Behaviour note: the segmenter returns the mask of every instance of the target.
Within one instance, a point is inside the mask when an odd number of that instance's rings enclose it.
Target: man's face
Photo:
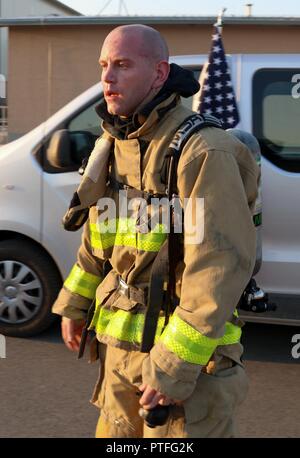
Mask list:
[[[142,104],[145,99],[151,98],[151,94],[153,90],[153,85],[157,77],[157,66],[154,60],[142,55],[141,37],[130,34],[121,34],[117,32],[109,35],[106,39],[102,48],[99,62],[102,69],[101,81],[104,89],[104,95],[107,105],[109,113],[120,116],[129,116]]]

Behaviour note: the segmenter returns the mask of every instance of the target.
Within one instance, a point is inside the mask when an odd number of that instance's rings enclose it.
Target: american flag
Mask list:
[[[207,114],[212,115],[221,120],[225,129],[235,127],[240,120],[233,87],[231,80],[230,71],[228,67],[220,30],[215,24],[212,39],[212,44],[208,62],[204,67],[201,73],[200,78],[201,87],[196,106],[194,105],[195,110],[201,114]]]

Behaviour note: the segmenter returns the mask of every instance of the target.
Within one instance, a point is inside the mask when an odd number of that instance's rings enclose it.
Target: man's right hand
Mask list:
[[[73,351],[78,351],[80,343],[82,330],[85,324],[85,320],[73,320],[66,317],[62,317],[61,326],[62,337],[67,348]]]

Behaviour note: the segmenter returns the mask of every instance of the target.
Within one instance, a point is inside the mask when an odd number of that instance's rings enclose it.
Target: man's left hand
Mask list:
[[[164,395],[150,386],[146,384],[142,384],[139,388],[139,390],[143,392],[139,402],[142,407],[146,410],[148,410],[152,409],[158,405],[168,405],[173,404],[176,402],[174,400]]]

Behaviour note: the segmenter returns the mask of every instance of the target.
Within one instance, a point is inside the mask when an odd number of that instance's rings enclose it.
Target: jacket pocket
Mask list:
[[[194,392],[183,404],[185,412],[185,416],[187,424],[196,422],[207,417],[221,419],[232,415],[236,407],[242,403],[246,397],[248,390],[248,380],[244,370],[240,365],[235,366],[221,371],[215,375],[209,375],[201,372],[196,384]]]
[[[97,293],[97,298],[100,304],[104,306],[107,309],[114,310],[118,310],[120,309],[126,311],[131,311],[139,304],[135,301],[130,299],[126,296],[122,294],[119,290],[111,290],[109,291],[101,291],[99,295]]]
[[[119,284],[118,277],[115,273],[111,271],[107,275],[98,287],[96,292],[97,302],[98,303],[102,305],[106,304],[109,298],[116,290]]]
[[[124,294],[118,289],[119,283],[119,276],[115,272],[111,271],[105,278],[99,286],[97,290],[97,302],[102,305],[106,305],[104,307],[112,310],[116,310],[121,309],[127,311],[132,310],[139,303],[131,299]]]
[[[116,292],[110,297],[108,302],[106,304],[108,307],[109,305],[112,310],[116,310],[120,309],[126,311],[132,311],[138,304],[137,302],[129,298],[118,291],[114,291]]]

